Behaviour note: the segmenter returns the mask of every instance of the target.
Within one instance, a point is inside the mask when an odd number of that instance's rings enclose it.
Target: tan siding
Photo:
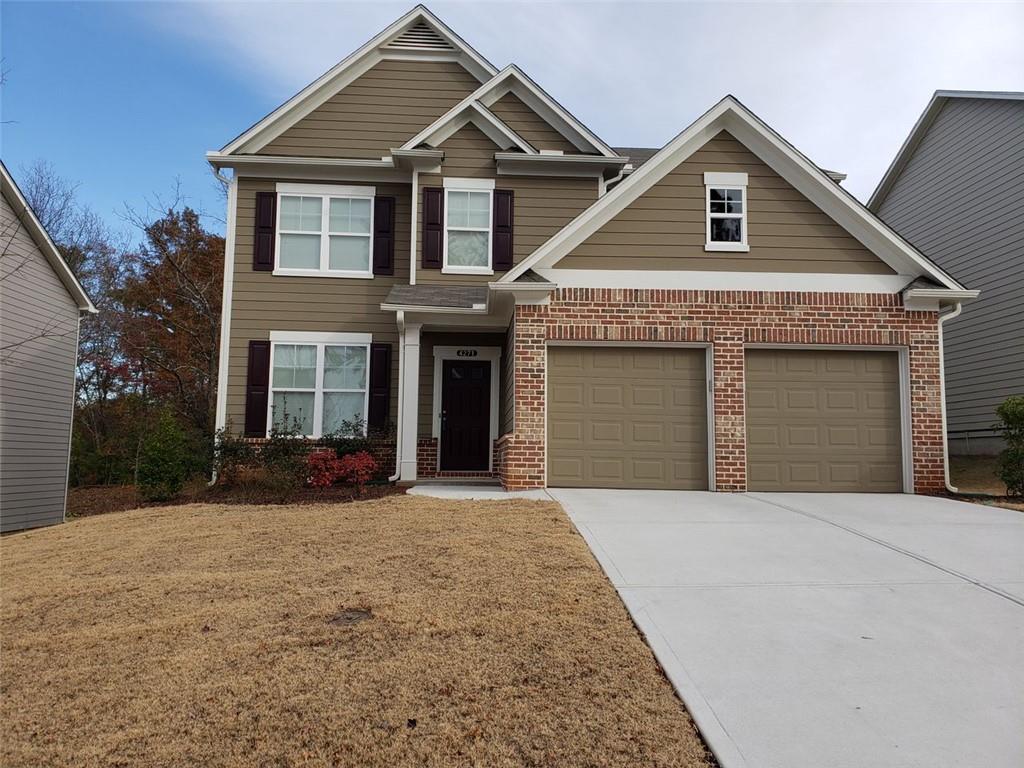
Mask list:
[[[267,339],[271,330],[372,333],[374,341],[392,344],[392,364],[390,420],[394,423],[397,411],[398,337],[394,313],[381,311],[379,306],[393,285],[407,283],[409,272],[410,186],[398,184],[375,184],[377,194],[396,196],[395,275],[370,279],[276,276],[269,272],[254,272],[252,266],[255,196],[257,191],[274,191],[275,181],[242,178],[239,182],[227,397],[227,416],[234,430],[239,430],[243,427],[248,341],[256,339]]]
[[[64,516],[77,344],[78,307],[35,242],[20,223],[6,198],[0,198],[0,230],[4,252],[0,264],[0,331],[0,417],[0,532],[62,522]]]
[[[451,332],[445,333],[425,332],[421,335],[418,428],[418,437],[422,439],[431,437],[433,424],[434,346],[483,346],[504,348],[505,334],[480,334],[461,332]],[[499,386],[499,398],[503,397],[503,381]],[[500,375],[500,370],[494,374]],[[503,350],[503,360],[505,355]]]
[[[514,94],[510,92],[489,107],[491,111],[521,137],[537,149],[561,150],[566,153],[577,154],[581,151]]]
[[[513,353],[515,320],[514,315],[510,322],[505,341],[505,351],[502,357],[502,390],[501,409],[499,417],[499,436],[512,433],[514,429],[515,409],[515,367],[513,363]]]
[[[558,263],[559,269],[720,270],[777,272],[814,272],[860,274],[893,274],[891,269],[728,133],[721,132]],[[705,191],[703,173],[709,171],[748,173],[748,229],[749,253],[705,252]]]
[[[360,158],[379,158],[407,141],[478,87],[478,81],[457,62],[416,62],[387,60],[379,63],[260,150],[259,154]]]
[[[515,211],[514,234],[514,262],[518,264],[597,199],[597,179],[497,176],[493,155],[499,149],[475,126],[469,125],[456,133],[440,146],[446,152],[441,174],[422,174],[419,178],[420,188],[443,186],[443,177],[496,178],[497,188],[513,190]],[[450,284],[483,283],[497,279],[502,273],[492,275],[447,275],[438,270],[427,270],[417,266],[417,282]],[[422,192],[419,201],[422,222]],[[417,238],[421,239],[421,232],[417,232]]]

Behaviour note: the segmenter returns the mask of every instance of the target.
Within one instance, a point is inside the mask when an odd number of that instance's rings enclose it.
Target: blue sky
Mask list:
[[[613,3],[476,3],[432,3],[428,6],[499,68],[513,60],[610,144],[660,146],[726,93],[733,93],[820,165],[849,173],[846,187],[865,200],[935,88],[1024,90],[1024,3]],[[60,174],[79,183],[81,198],[117,227],[123,226],[115,215],[125,202],[140,208],[157,194],[169,197],[178,178],[185,198],[192,206],[223,217],[223,205],[202,155],[228,141],[410,8],[413,3],[22,3],[5,0],[0,7],[0,43],[7,79],[1,94],[0,154],[15,176],[36,158],[48,159]]]

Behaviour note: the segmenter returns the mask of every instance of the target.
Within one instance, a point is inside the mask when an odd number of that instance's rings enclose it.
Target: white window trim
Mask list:
[[[460,274],[493,275],[493,192],[496,184],[493,179],[443,178],[444,198],[443,254],[442,267],[442,274]],[[487,258],[487,266],[452,266],[448,265],[449,239],[449,227],[447,218],[449,211],[449,192],[473,192],[477,193],[486,192],[488,196],[488,224],[486,231],[488,235]],[[485,232],[483,228],[469,228],[455,227],[457,231]]]
[[[748,183],[748,174],[744,173],[712,172],[704,172],[705,196],[706,241],[704,250],[711,252],[749,252],[747,215],[749,206],[747,189]],[[710,194],[712,188],[742,189],[742,213],[738,215],[734,214],[716,214],[712,217]],[[741,220],[741,242],[720,242],[711,240],[711,224],[712,218],[720,219],[724,218]]]
[[[276,188],[275,243],[273,276],[310,276],[340,278],[373,279],[374,214],[376,187],[366,186],[299,184],[295,183],[277,183]],[[320,266],[316,270],[280,266],[281,234],[314,234],[310,232],[289,230],[283,233],[280,224],[282,196],[321,197]],[[354,199],[369,199],[370,205],[370,224],[368,236],[358,233],[331,232],[329,214],[331,199]],[[329,270],[330,238],[332,234],[366,236],[368,240],[368,264],[366,270]]]
[[[501,347],[473,346],[435,346],[433,350],[434,364],[433,387],[433,412],[431,436],[438,440],[436,469],[440,470],[441,460],[440,429],[443,379],[443,362],[447,360],[463,360],[486,361],[490,363],[490,396],[489,429],[490,439],[488,457],[488,469],[493,472],[493,443],[498,439],[500,396],[500,369]],[[459,352],[474,351],[474,356],[467,358]]]
[[[364,347],[366,356],[366,371],[364,387],[363,419],[364,425],[363,434],[366,435],[368,413],[370,368],[371,361],[370,352],[371,334],[298,333],[273,331],[270,335],[271,344],[268,382],[267,415],[267,438],[274,426],[273,402],[275,392],[311,392],[308,388],[275,387],[273,381],[276,346],[281,345],[307,345],[316,347],[316,370],[314,387],[312,391],[314,395],[313,423],[313,434],[303,436],[314,440],[323,437],[322,425],[324,392],[358,392],[358,389],[337,389],[325,390],[323,386],[325,362],[325,346],[345,346]]]

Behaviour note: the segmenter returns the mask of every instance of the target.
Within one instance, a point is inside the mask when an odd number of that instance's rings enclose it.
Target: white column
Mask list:
[[[420,360],[420,324],[406,324],[403,340],[403,387],[401,409],[402,425],[400,482],[416,481],[417,477],[417,439]]]

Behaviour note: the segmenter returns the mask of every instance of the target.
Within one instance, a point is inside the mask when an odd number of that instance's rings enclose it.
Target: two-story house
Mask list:
[[[314,438],[364,420],[371,429],[394,424],[395,479],[494,476],[510,489],[556,486],[745,490],[938,491],[945,484],[941,324],[974,295],[886,226],[825,173],[730,95],[725,97],[658,151],[612,149],[513,64],[499,71],[429,11],[418,6],[250,129],[207,158],[216,170],[231,169],[218,422],[253,437],[265,437],[275,420],[294,419]]]

